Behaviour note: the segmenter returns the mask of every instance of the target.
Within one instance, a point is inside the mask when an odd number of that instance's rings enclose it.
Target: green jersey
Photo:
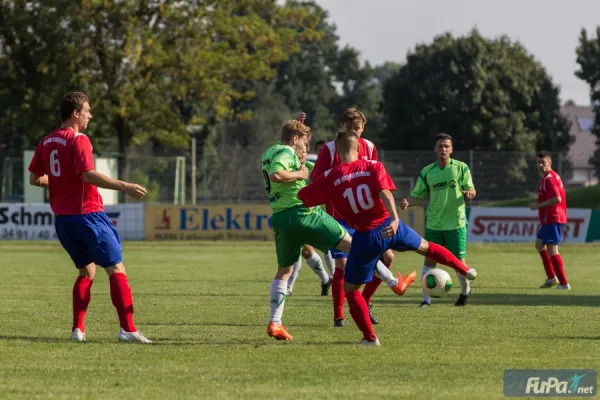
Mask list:
[[[305,164],[305,165],[309,171],[309,179],[306,179],[305,181],[308,186],[309,183],[310,175],[311,175],[315,165],[315,163],[310,161],[306,161]]]
[[[418,178],[416,185],[411,194],[413,198],[423,199],[428,192],[429,194],[429,204],[426,215],[427,225],[427,229],[438,230],[453,230],[462,228],[466,226],[466,217],[464,197],[462,191],[474,188],[470,171],[468,167],[465,163],[451,159],[449,163],[443,168],[439,168],[436,161],[429,165],[422,170]]]
[[[304,205],[297,197],[297,192],[307,184],[303,179],[299,179],[292,182],[282,183],[272,182],[269,177],[272,174],[279,171],[297,171],[301,169],[301,164],[292,147],[280,144],[282,142],[277,142],[272,146],[262,155],[261,164],[267,193],[273,213],[279,212],[289,208]]]

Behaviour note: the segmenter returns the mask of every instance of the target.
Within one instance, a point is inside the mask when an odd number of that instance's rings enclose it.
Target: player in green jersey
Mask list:
[[[278,265],[278,269],[270,289],[271,305],[270,321],[266,333],[278,340],[294,340],[281,323],[287,289],[287,282],[292,272],[293,265],[301,255],[301,249],[307,243],[324,252],[334,247],[344,251],[350,251],[351,238],[337,222],[318,207],[306,208],[297,197],[298,190],[307,185],[305,181],[309,176],[308,169],[300,163],[296,153],[305,149],[310,139],[310,129],[298,120],[290,120],[284,124],[281,130],[281,141],[274,144],[261,157],[261,167],[265,182],[265,187],[273,214],[272,221]]]
[[[445,247],[464,263],[466,255],[467,220],[466,219],[465,200],[472,200],[476,194],[469,168],[465,163],[450,158],[453,151],[452,138],[449,134],[438,134],[435,139],[435,145],[436,161],[422,169],[414,189],[408,198],[403,200],[400,205],[403,210],[410,206],[420,204],[427,194],[429,195],[429,204],[427,208],[425,239]],[[471,291],[469,281],[462,276],[457,274],[461,287],[461,292],[454,306],[465,306]],[[436,266],[436,262],[429,258],[425,258],[421,278],[430,270]],[[421,307],[431,306],[431,298],[423,293],[423,300]]]
[[[321,282],[321,295],[326,297],[329,293],[329,289],[333,281],[332,277],[324,270],[322,260],[312,246],[308,245],[304,245],[302,249],[302,257],[299,257],[293,266],[293,271],[287,283],[287,296],[292,296],[294,285],[302,266],[302,258],[304,258],[313,271],[319,278]],[[308,150],[305,148],[295,154],[299,159],[301,164],[306,166],[310,173],[314,167],[314,163],[307,160]],[[308,180],[304,181],[308,184]]]

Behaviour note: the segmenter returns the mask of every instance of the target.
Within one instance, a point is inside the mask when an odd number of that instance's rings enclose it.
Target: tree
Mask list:
[[[596,145],[597,147],[589,163],[594,166],[596,172],[596,176],[600,178],[600,26],[596,28],[596,37],[589,37],[586,30],[582,29],[579,39],[579,44],[576,51],[579,68],[575,73],[576,76],[586,82],[590,87],[591,99],[594,107],[595,117],[591,132],[597,136]]]
[[[429,150],[433,148],[433,140],[438,133],[445,132],[453,136],[455,148],[460,150],[511,151],[494,162],[503,163],[506,173],[491,180],[488,176],[485,183],[489,188],[502,186],[514,181],[524,182],[537,177],[529,173],[531,169],[525,154],[543,148],[556,151],[566,151],[571,139],[568,134],[569,124],[560,112],[559,91],[541,65],[517,42],[512,42],[505,36],[495,39],[485,39],[474,29],[469,35],[456,38],[449,34],[437,36],[431,44],[421,44],[408,54],[407,61],[385,84],[383,104],[386,128],[384,139],[387,150]]]

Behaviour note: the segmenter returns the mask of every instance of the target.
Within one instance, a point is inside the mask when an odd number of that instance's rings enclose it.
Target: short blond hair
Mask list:
[[[366,125],[367,120],[364,114],[355,108],[347,108],[343,114],[340,121],[340,127],[345,130],[349,129],[353,130],[357,130]]]
[[[280,139],[284,142],[288,142],[292,140],[295,135],[301,138],[308,136],[308,140],[310,140],[311,133],[310,132],[310,128],[297,120],[289,120],[282,126]]]

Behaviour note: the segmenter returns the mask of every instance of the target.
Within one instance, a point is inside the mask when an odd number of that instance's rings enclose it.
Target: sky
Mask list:
[[[571,99],[580,105],[590,105],[589,86],[574,75],[578,67],[575,53],[580,32],[583,27],[593,36],[600,25],[600,0],[399,0],[316,0],[317,4],[329,12],[330,20],[336,24],[342,45],[348,44],[360,51],[363,60],[367,60],[374,66],[386,61],[403,62],[408,51],[418,43],[430,43],[436,35],[449,31],[456,36],[468,33],[471,29],[476,28],[486,37],[495,37],[505,34],[514,40],[518,40],[546,69],[560,89],[562,102]]]

